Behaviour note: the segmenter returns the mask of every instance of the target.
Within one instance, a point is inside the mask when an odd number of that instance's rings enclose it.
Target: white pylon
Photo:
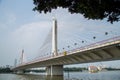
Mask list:
[[[21,60],[21,65],[23,63],[24,51],[24,49],[22,49],[21,58],[20,62]]]
[[[56,18],[53,18],[53,22],[52,33],[52,54],[53,56],[57,56],[58,55],[57,50],[57,22]]]

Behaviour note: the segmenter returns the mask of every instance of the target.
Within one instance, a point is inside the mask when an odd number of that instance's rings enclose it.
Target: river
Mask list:
[[[0,74],[0,80],[120,80],[120,71],[106,71],[102,72],[95,73],[81,72],[69,72],[69,76],[68,73],[64,73],[64,76],[51,76],[53,77],[49,76],[46,76],[45,73],[41,73],[37,74],[39,73],[35,74],[36,73],[32,74],[26,74],[22,75],[12,74]]]

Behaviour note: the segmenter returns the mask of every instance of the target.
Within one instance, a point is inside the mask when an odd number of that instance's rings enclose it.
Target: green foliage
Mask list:
[[[41,12],[48,13],[46,12],[51,12],[53,8],[54,9],[57,9],[57,7],[67,8],[70,13],[78,13],[82,14],[85,18],[90,19],[94,19],[92,20],[98,19],[103,20],[101,19],[107,18],[107,21],[113,23],[115,21],[119,21],[120,19],[120,0],[33,0],[35,5],[36,5],[33,10],[36,10],[41,13]]]
[[[64,71],[69,72],[69,71],[72,72],[79,72],[80,70],[80,72],[88,69],[86,68],[81,68],[73,67],[71,68],[64,68]]]
[[[0,68],[0,73],[12,73],[13,71],[9,68]]]
[[[116,70],[120,70],[120,68],[114,68],[108,67],[110,68],[105,68],[106,70],[111,71]]]

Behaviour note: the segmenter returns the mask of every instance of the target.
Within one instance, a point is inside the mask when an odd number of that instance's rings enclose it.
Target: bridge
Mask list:
[[[18,73],[23,73],[23,72],[25,69],[41,67],[46,67],[46,71],[47,75],[63,75],[63,65],[74,64],[84,63],[95,62],[104,61],[115,60],[119,60],[120,58],[120,36],[116,36],[108,39],[97,42],[83,46],[80,46],[76,48],[69,50],[65,50],[63,47],[63,51],[59,52],[57,43],[57,20],[55,19],[53,19],[52,37],[52,53],[51,51],[50,55],[43,57],[38,56],[38,57],[28,62],[23,63],[21,60],[21,64],[18,65],[13,68],[14,71]],[[46,42],[50,43],[47,41],[46,41],[41,48],[41,53],[43,53],[48,49],[45,47],[44,47]],[[77,45],[77,43],[73,44],[76,45]],[[71,46],[67,46],[68,48]],[[22,57],[23,59],[23,55],[22,53]],[[49,34],[48,37],[50,37]],[[48,40],[48,38],[45,39]],[[84,43],[84,41],[81,42]],[[106,35],[108,34],[107,32]],[[95,38],[94,36],[93,38]],[[44,50],[45,48],[45,51]]]

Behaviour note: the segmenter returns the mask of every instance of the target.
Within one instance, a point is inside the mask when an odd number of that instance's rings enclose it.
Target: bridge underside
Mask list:
[[[39,61],[23,65],[20,66],[15,68],[14,70],[25,69],[29,68],[44,67],[54,65],[61,65],[76,64],[85,63],[94,62],[103,61],[118,60],[120,59],[120,44],[113,44],[115,45],[101,47],[93,49],[89,49],[81,52],[77,51],[72,53],[70,53],[66,55],[61,55],[54,57],[52,57],[42,61]]]

